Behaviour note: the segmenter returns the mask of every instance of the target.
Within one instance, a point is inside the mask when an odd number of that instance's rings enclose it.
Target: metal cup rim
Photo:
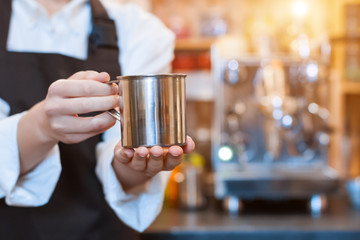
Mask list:
[[[132,79],[140,80],[148,78],[159,78],[176,77],[185,77],[188,75],[181,73],[162,73],[158,74],[151,74],[137,75],[133,75],[117,76],[116,79],[119,80],[134,80]]]

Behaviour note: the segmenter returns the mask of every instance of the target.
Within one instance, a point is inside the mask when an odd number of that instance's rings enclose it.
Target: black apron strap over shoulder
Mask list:
[[[114,21],[110,19],[104,7],[99,0],[89,0],[91,6],[92,16],[92,31],[89,37],[88,56],[86,64],[86,70],[91,70],[96,69],[100,71],[108,72],[110,74],[111,78],[115,78],[116,76],[121,75],[121,70],[119,62],[119,55],[118,40],[117,33]]]
[[[92,14],[93,18],[106,19],[104,20],[109,19],[107,12],[103,6],[100,2],[99,0],[89,0],[90,3],[92,7]]]
[[[90,37],[90,42],[92,43],[92,47],[99,48],[117,48],[117,37],[116,32],[115,25],[114,21],[110,19],[106,11],[102,5],[98,0],[90,0],[91,6],[92,6],[93,28]],[[93,49],[88,49],[91,50]]]
[[[0,15],[0,51],[6,51],[8,34],[10,20],[12,5],[12,1],[10,0],[0,0],[0,10],[1,8]]]

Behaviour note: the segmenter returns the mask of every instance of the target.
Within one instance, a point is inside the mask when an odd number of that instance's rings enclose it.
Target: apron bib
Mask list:
[[[37,240],[47,239],[56,240],[87,239],[85,240],[138,239],[138,233],[126,226],[115,214],[105,201],[102,187],[95,173],[95,146],[100,140],[101,136],[96,136],[78,144],[59,144],[62,167],[62,173],[48,204],[41,207],[12,207],[6,205],[4,199],[0,199],[0,238],[8,240],[16,239]],[[0,0],[0,27],[1,31],[0,40],[0,97],[11,105],[11,115],[27,110],[37,103],[45,98],[50,84],[58,79],[67,78],[77,71],[91,70],[108,72],[112,78],[121,74],[120,66],[118,62],[119,51],[117,45],[117,36],[114,22],[110,20],[105,9],[98,0],[90,0],[92,15],[93,30],[89,38],[88,57],[85,61],[57,54],[7,52],[6,47],[11,10],[11,0]]]

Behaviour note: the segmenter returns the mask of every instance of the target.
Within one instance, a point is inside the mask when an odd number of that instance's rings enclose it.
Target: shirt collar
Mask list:
[[[43,20],[46,19],[49,21],[54,18],[60,18],[67,26],[71,31],[78,34],[79,32],[79,26],[75,23],[78,21],[71,21],[77,17],[79,11],[84,11],[83,7],[88,4],[88,0],[72,0],[68,3],[59,11],[49,18],[45,8],[39,3],[35,0],[16,0],[22,5],[25,10],[27,15],[28,15],[29,25],[30,28],[34,28],[40,25]]]

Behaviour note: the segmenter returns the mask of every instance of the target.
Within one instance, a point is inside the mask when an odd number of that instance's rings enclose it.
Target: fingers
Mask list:
[[[66,135],[58,136],[55,138],[59,140],[58,141],[68,144],[73,144],[81,142],[85,140],[101,133],[101,132],[93,133],[84,133],[76,134]]]
[[[49,124],[50,130],[48,134],[58,141],[70,144],[80,142],[88,138],[99,134],[105,131],[111,127],[116,123],[116,120],[107,113],[103,113],[94,117],[87,117],[65,116],[58,116],[53,118],[55,119],[50,119]]]
[[[195,144],[191,137],[187,137],[186,145],[182,147],[176,145],[172,146],[167,149],[159,146],[154,146],[149,149],[145,147],[140,147],[136,149],[122,148],[120,142],[115,149],[115,159],[120,162],[128,166],[132,169],[141,172],[147,176],[153,177],[154,176],[161,171],[168,171],[172,170],[182,162],[184,152],[185,153],[189,153],[194,150]]]
[[[195,144],[191,137],[187,136],[186,142],[185,146],[182,147],[185,154],[189,153],[195,149]]]
[[[109,74],[105,72],[102,72],[100,73],[96,76],[94,80],[104,83],[108,82],[109,80],[110,82],[110,76]]]
[[[115,159],[120,162],[139,172],[142,172],[148,176],[152,177],[161,171],[167,171],[172,170],[181,163],[183,156],[183,149],[178,146],[171,146],[168,150],[163,148],[159,146],[155,146],[149,149],[145,147],[140,147],[135,150],[128,148],[122,148],[120,142],[115,149]]]
[[[134,155],[135,150],[128,148],[122,148],[121,144],[119,142],[118,144],[115,148],[114,155],[115,155],[115,159],[124,164],[125,164],[129,163],[132,159]]]
[[[130,163],[130,167],[135,170],[138,171],[143,171],[146,169],[147,161],[147,157],[149,152],[147,148],[143,147],[140,147],[135,150],[134,156]]]
[[[105,111],[119,106],[118,86],[114,84],[113,85],[103,84],[110,80],[110,75],[104,72],[100,73],[93,71],[82,71],[74,74],[65,80],[58,80],[51,84],[48,90],[48,94],[42,106],[42,110],[46,118],[47,130],[54,139],[67,143],[73,143],[82,141],[88,138],[101,133],[108,129],[115,124],[116,120],[106,113],[100,114],[93,117],[77,117],[78,114],[88,113],[92,112]]]
[[[177,146],[171,146],[166,154],[164,168],[164,170],[168,171],[172,170],[182,162],[183,156],[183,150],[181,147]]]
[[[96,133],[100,133],[108,129],[114,125],[117,121],[113,117],[106,113],[102,113],[93,117],[80,117],[64,115],[64,116],[57,117],[50,123],[53,130],[64,135],[69,134],[82,134],[87,133],[91,134]]]
[[[123,83],[121,80],[119,83],[118,81],[118,91],[120,95],[122,95],[123,85],[122,87]]]
[[[118,88],[115,83],[111,85],[102,83],[92,80],[81,80],[83,81],[75,80],[59,80],[50,85],[48,92],[49,96],[71,97],[94,96],[101,96],[114,95],[118,94]]]
[[[79,80],[83,80],[86,79],[91,80],[95,80],[101,82],[106,82],[110,80],[110,77],[108,73],[104,72],[98,73],[99,72],[88,70],[90,71],[80,71],[74,74],[67,79]]]
[[[163,161],[164,155],[164,149],[159,146],[155,146],[150,149],[150,153],[146,171],[148,176],[154,176],[163,169],[163,167],[164,159]]]
[[[119,96],[119,108],[121,112],[123,109],[123,97],[121,96]]]
[[[118,91],[116,84],[111,85],[105,84],[92,80],[58,80],[49,87],[48,99],[52,101],[47,101],[46,108],[47,115],[56,115],[66,114],[70,115],[77,114],[100,111],[105,111],[119,106],[119,96],[117,95]],[[107,73],[97,73],[93,71],[89,71],[87,72],[80,72],[73,75],[72,78],[81,77],[99,78],[104,80],[110,77]]]
[[[85,75],[86,77],[87,71],[80,71],[78,72],[77,72],[70,76],[68,79],[75,79],[79,80],[80,79],[84,79]]]
[[[91,112],[104,111],[115,108],[119,106],[119,98],[116,94],[111,96],[98,97],[70,98],[61,99],[61,101],[56,101],[46,106],[46,112],[48,116],[57,115],[70,115],[87,113]]]
[[[147,157],[149,153],[148,149],[144,147],[140,147],[135,150],[130,148],[123,148],[120,143],[116,146],[115,151],[115,159],[124,164],[126,164],[133,169],[137,171],[144,171],[146,167],[147,163]]]

